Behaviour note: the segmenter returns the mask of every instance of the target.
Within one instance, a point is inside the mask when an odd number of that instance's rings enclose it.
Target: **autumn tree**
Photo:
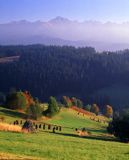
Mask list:
[[[105,108],[105,116],[109,118],[112,117],[113,113],[113,111],[112,106],[108,105],[106,105]]]
[[[91,112],[95,113],[97,116],[99,112],[99,108],[97,104],[93,104],[91,107]]]
[[[23,93],[26,99],[27,103],[27,107],[31,106],[29,105],[34,105],[35,103],[35,101],[31,95],[28,91],[27,91],[23,92]]]
[[[68,108],[72,106],[72,103],[70,98],[66,96],[63,96],[61,101],[64,106]]]

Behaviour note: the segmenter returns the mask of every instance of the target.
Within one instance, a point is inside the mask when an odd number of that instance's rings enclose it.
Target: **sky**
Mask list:
[[[47,21],[58,16],[60,16],[74,20],[82,21],[87,20],[100,21],[105,22],[109,21],[121,23],[122,22],[129,21],[129,0],[0,0],[0,23],[4,23],[12,21],[24,20],[35,21],[39,20],[43,21]]]

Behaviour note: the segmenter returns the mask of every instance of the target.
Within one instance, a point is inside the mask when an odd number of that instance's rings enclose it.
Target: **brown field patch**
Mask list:
[[[22,127],[17,125],[8,124],[6,123],[1,123],[0,121],[0,131],[8,131],[17,132],[21,132],[22,131]]]
[[[37,158],[28,156],[16,155],[11,153],[10,155],[10,153],[6,153],[0,152],[0,160],[40,160],[40,158],[35,157]]]

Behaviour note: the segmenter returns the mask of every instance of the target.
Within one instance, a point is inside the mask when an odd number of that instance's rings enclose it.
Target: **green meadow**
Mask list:
[[[56,133],[52,133],[52,131],[46,130],[45,131],[41,129],[34,133],[27,133],[29,134],[22,133],[4,132],[0,131],[0,159],[31,159],[54,160],[102,160],[100,159],[107,160],[129,160],[129,144],[123,143],[118,142],[115,138],[108,135],[106,129],[107,124],[97,122],[90,120],[87,116],[79,115],[74,111],[67,109],[63,109],[60,113],[51,119],[45,120],[40,121],[43,122],[60,125],[62,126],[62,132],[56,131]],[[4,116],[6,122],[10,123],[14,120],[23,118],[24,114],[19,113],[15,111],[7,110],[0,107],[0,116]],[[75,131],[75,128],[81,128],[84,127],[88,129],[92,134],[86,137],[79,137]]]

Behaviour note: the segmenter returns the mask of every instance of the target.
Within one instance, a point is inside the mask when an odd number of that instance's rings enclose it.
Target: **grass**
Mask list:
[[[106,124],[95,122],[81,115],[77,115],[75,111],[63,109],[58,115],[53,118],[45,121],[48,123],[58,124],[64,126],[62,132],[53,133],[51,132],[40,130],[36,133],[30,134],[20,133],[6,132],[0,131],[0,160],[2,156],[6,159],[31,159],[54,160],[101,160],[99,159],[108,160],[129,160],[129,144],[126,144],[113,141],[115,139],[106,139]],[[94,136],[86,137],[80,137],[75,133],[74,128],[77,128],[85,127],[92,132]],[[7,121],[12,121],[15,117],[8,115],[6,115]],[[21,118],[17,112],[15,112],[17,118]],[[5,112],[0,112],[0,116],[5,115]]]
[[[61,125],[65,127],[69,127],[63,130],[67,132],[74,132],[72,131],[76,128],[83,128],[83,127],[87,128],[87,130],[95,134],[101,134],[106,132],[106,124],[102,123],[100,123],[90,120],[89,117],[85,116],[83,116],[83,114],[78,115],[76,111],[69,109],[70,110],[66,109],[62,109],[64,110],[61,112],[56,116],[52,119],[47,120],[47,122],[49,122],[53,124],[56,124]],[[72,128],[74,129],[69,129]]]
[[[76,159],[85,160],[98,160],[102,159],[107,160],[128,160],[129,158],[129,149],[128,144],[126,144],[115,142],[111,142],[99,140],[94,140],[86,138],[75,137],[69,136],[60,135],[49,133],[44,132],[40,132],[36,134],[26,134],[18,133],[0,132],[0,139],[2,139],[2,141],[0,141],[0,152],[12,154],[18,156],[20,155],[24,157],[25,156],[30,156],[37,159],[38,158],[49,160],[78,160]]]
[[[0,117],[4,117],[5,121],[5,122],[9,123],[13,123],[15,120],[22,119],[24,120],[26,116],[26,115],[27,114],[23,113],[13,110],[8,109],[1,107],[0,108]]]

